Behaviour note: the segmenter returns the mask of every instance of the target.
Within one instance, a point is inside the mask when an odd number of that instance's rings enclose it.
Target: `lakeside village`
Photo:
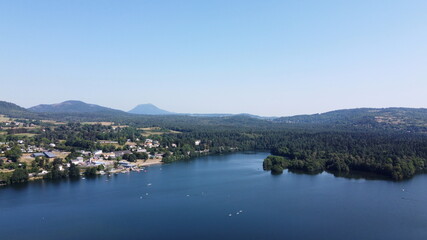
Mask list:
[[[147,166],[158,164],[196,154],[200,155],[209,153],[209,149],[205,149],[201,140],[194,140],[183,147],[181,143],[175,143],[165,138],[165,144],[159,140],[165,132],[152,128],[143,130],[124,126],[105,126],[101,124],[53,124],[49,123],[47,128],[43,123],[26,123],[10,121],[3,121],[0,125],[0,130],[7,130],[5,134],[0,134],[0,185],[4,185],[38,179],[57,179],[69,177],[82,178],[97,175],[125,173],[131,171],[141,171]],[[109,139],[121,136],[120,141],[98,139],[104,136]],[[138,137],[124,139],[130,132],[134,136],[136,131]],[[93,134],[97,134],[97,139],[88,140],[84,138],[91,139]],[[55,141],[47,142],[48,137]],[[96,150],[89,150],[94,148],[100,147]],[[68,138],[63,141],[59,138]]]
[[[92,151],[80,150],[72,153],[61,151],[55,148],[57,144],[50,143],[48,149],[43,148],[32,145],[26,145],[24,140],[18,140],[16,143],[12,142],[0,142],[1,149],[0,154],[5,156],[6,151],[13,151],[12,146],[19,146],[22,155],[17,163],[18,167],[22,167],[25,164],[30,165],[30,169],[36,167],[38,172],[28,172],[28,180],[42,179],[55,170],[48,170],[49,163],[59,163],[55,167],[59,172],[64,172],[75,166],[79,167],[79,175],[83,176],[125,173],[131,171],[141,171],[147,166],[161,164],[165,153],[156,150],[161,146],[159,141],[153,140],[148,138],[141,140],[137,139],[137,142],[132,142],[128,139],[126,145],[130,150],[125,150],[106,152],[99,150]],[[1,165],[15,163],[12,159],[3,156],[0,157]],[[98,141],[102,144],[119,144],[115,141],[105,141]],[[196,146],[200,145],[201,141],[198,140],[193,143]],[[11,168],[2,172],[14,172]],[[210,150],[204,150],[199,153],[208,153]],[[176,148],[177,144],[172,144],[172,147]],[[0,182],[0,184],[7,184],[4,182]],[[96,169],[95,173],[92,169]],[[173,152],[168,153],[173,155]]]

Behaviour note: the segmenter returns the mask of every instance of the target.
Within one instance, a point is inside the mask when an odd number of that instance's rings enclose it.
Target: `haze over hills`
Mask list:
[[[271,125],[271,124],[283,126],[302,126],[309,125],[313,127],[318,126],[330,127],[332,126],[344,128],[354,127],[356,128],[393,129],[427,133],[427,108],[364,108],[337,110],[319,114],[290,116],[286,117],[273,118],[263,117],[247,114],[181,114],[169,112],[158,108],[151,104],[146,104],[140,105],[128,112],[109,108],[93,104],[89,104],[79,101],[68,101],[58,104],[47,104],[39,105],[26,109],[12,103],[0,101],[0,114],[13,117],[43,119],[67,120],[74,121],[114,121],[124,119],[132,119],[136,121],[149,120],[154,124],[168,123],[168,126],[176,125],[181,122],[203,125],[221,124],[236,125],[243,124],[248,126]]]
[[[128,111],[128,113],[144,115],[183,115],[199,117],[222,117],[238,115],[243,115],[251,117],[260,118],[264,118],[259,116],[248,114],[232,114],[212,113],[207,113],[203,114],[199,113],[177,113],[158,108],[158,107],[150,103],[147,104],[141,104],[132,109],[132,110]]]
[[[91,104],[76,100],[69,100],[61,103],[53,104],[41,104],[27,109],[32,112],[45,113],[96,113],[111,114],[115,115],[124,114],[151,115],[184,115],[198,117],[222,117],[238,115],[244,115],[249,117],[260,118],[265,118],[259,116],[248,114],[232,114],[210,113],[203,114],[191,113],[176,113],[161,109],[151,103],[138,105],[131,110],[127,112],[102,106]]]

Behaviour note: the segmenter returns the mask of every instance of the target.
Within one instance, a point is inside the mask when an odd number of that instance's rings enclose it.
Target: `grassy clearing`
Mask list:
[[[0,122],[9,122],[11,119],[7,117],[3,116],[5,115],[0,115]]]
[[[147,137],[151,135],[161,135],[165,133],[163,132],[145,132],[141,134],[142,136]]]
[[[125,145],[131,146],[135,146],[138,144],[134,142],[126,142]]]
[[[32,154],[30,153],[24,153],[19,160],[19,162],[26,163],[28,165],[32,164],[30,163],[36,158],[31,157]]]
[[[53,151],[53,154],[57,155],[55,156],[59,158],[66,159],[64,158],[70,154],[70,152],[63,152]]]
[[[130,126],[127,125],[115,125],[111,127],[115,128],[126,128]]]
[[[99,124],[103,126],[111,126],[115,123],[113,122],[82,122],[82,124],[91,125],[95,125]]]
[[[15,136],[21,136],[32,137],[38,134],[30,133],[18,133],[16,134],[12,134]]]
[[[2,131],[0,131],[0,135],[6,135],[7,133],[8,132]]]
[[[138,128],[138,130],[149,131],[161,130],[160,129],[159,127],[148,127],[146,128]]]
[[[102,146],[110,146],[111,145],[115,147],[116,148],[121,147],[123,146],[117,143],[98,143]]]
[[[162,130],[161,128],[157,127],[152,127],[150,128],[139,128],[139,130],[143,130],[144,131],[141,135],[145,137],[152,135],[159,135],[172,133],[177,134],[181,133],[180,132],[171,130]]]
[[[41,122],[46,123],[48,123],[56,125],[63,125],[67,123],[63,122],[60,122],[52,120],[41,120]]]

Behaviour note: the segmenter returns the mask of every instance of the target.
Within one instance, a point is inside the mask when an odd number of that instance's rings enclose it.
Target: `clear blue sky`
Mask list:
[[[151,103],[170,111],[192,113],[248,113],[273,116],[323,112],[336,109],[362,107],[427,107],[427,0],[330,0],[258,1],[243,0],[145,1],[129,1],[83,0],[79,1],[5,0],[0,2],[0,99],[28,107],[42,103],[54,103],[74,99],[124,110],[128,110],[141,103]]]

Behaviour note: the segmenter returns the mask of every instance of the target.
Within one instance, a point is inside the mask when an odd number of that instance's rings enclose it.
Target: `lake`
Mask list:
[[[188,239],[373,239],[427,239],[427,175],[419,175],[410,180],[401,182],[341,178],[325,173],[316,175],[298,174],[286,172],[276,176],[262,170],[262,161],[269,153],[238,153],[226,155],[200,157],[193,160],[149,167],[146,172],[122,174],[82,180],[42,181],[0,188],[0,219],[1,239]]]

